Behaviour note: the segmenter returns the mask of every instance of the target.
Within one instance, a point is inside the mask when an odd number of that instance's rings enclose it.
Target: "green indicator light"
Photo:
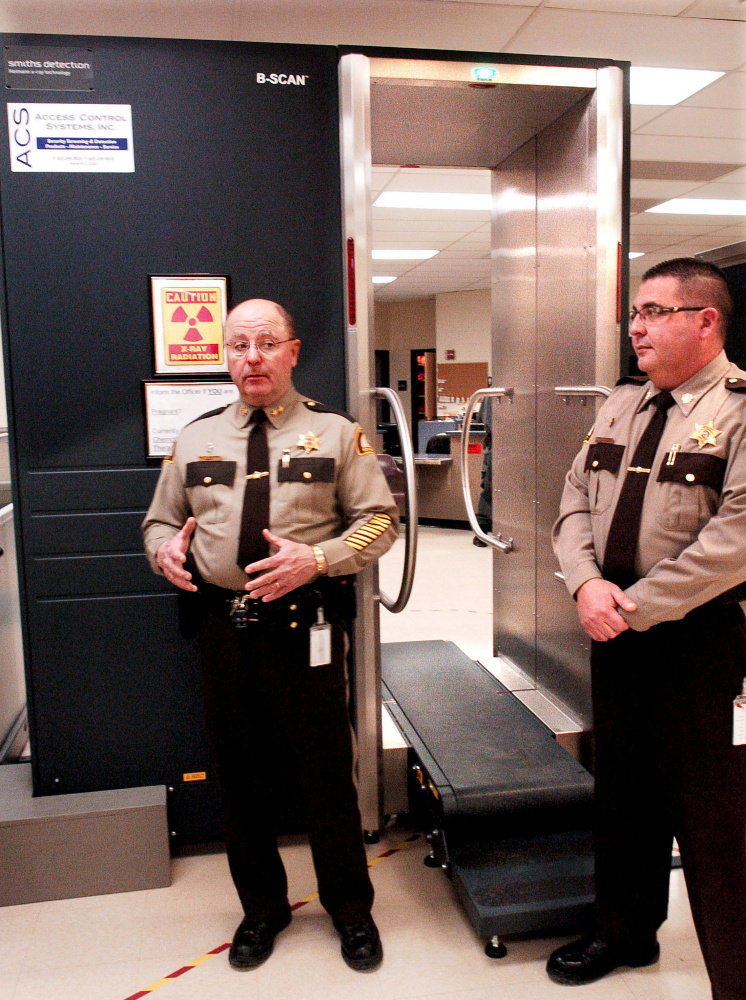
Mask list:
[[[498,70],[491,67],[483,66],[473,68],[472,75],[474,79],[480,82],[492,82],[497,79],[499,72]]]

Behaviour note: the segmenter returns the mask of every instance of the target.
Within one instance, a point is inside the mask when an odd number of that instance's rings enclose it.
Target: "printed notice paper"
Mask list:
[[[13,172],[134,172],[131,105],[57,104],[28,103],[8,103],[8,119],[11,168]]]

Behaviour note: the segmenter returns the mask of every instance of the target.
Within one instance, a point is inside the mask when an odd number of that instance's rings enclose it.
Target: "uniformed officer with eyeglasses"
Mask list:
[[[153,568],[180,589],[190,624],[199,626],[205,714],[222,803],[227,855],[244,913],[228,954],[234,969],[254,969],[271,954],[276,935],[290,923],[287,878],[277,846],[278,789],[291,780],[302,800],[321,900],[341,938],[343,959],[356,971],[370,971],[382,962],[382,945],[371,913],[373,890],[368,873],[356,793],[345,662],[349,626],[354,614],[354,574],[387,551],[398,535],[398,511],[369,442],[353,418],[297,393],[291,382],[300,347],[290,315],[277,303],[256,298],[237,305],[228,316],[225,335],[229,372],[241,395],[237,402],[204,415],[184,428],[163,466],[154,498],[143,525],[147,553]]]
[[[559,516],[553,531],[554,548],[584,629],[592,639],[591,666],[595,736],[596,902],[590,934],[553,952],[546,968],[553,981],[573,985],[593,982],[619,966],[645,967],[659,960],[658,930],[666,918],[673,838],[677,839],[694,921],[715,1000],[746,999],[746,747],[737,735],[738,700],[746,672],[746,633],[740,601],[746,573],[746,374],[729,361],[723,348],[733,304],[726,279],[720,269],[691,257],[661,263],[645,272],[630,315],[630,335],[642,377],[622,379],[603,406],[566,479]]]

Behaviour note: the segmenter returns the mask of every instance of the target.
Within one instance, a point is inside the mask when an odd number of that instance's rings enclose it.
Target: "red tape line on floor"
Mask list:
[[[151,994],[156,990],[191,970],[203,964],[214,956],[221,953],[229,948],[231,941],[222,944],[198,958],[159,980],[148,987],[129,996],[124,1000],[138,1000]],[[406,838],[398,844],[382,853],[368,862],[368,868],[373,867],[385,859],[404,849],[412,843],[419,839],[419,834],[415,833]],[[318,898],[318,893],[316,892],[306,898],[291,905],[291,910],[294,911]]]

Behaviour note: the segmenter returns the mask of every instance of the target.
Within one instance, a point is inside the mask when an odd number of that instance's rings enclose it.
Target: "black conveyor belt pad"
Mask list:
[[[398,707],[398,721],[411,728],[412,743],[432,758],[421,761],[434,775],[442,774],[447,784],[442,797],[445,814],[471,816],[510,813],[545,807],[562,808],[591,802],[593,779],[555,740],[549,730],[501,684],[451,642],[435,641],[382,644],[382,678]]]

